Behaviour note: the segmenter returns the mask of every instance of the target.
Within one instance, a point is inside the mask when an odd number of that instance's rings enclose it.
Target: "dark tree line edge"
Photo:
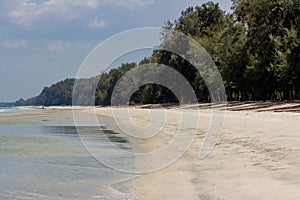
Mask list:
[[[209,2],[200,6],[190,7],[183,11],[178,19],[174,21],[168,21],[163,28],[179,31],[191,37],[202,45],[211,56],[218,68],[222,76],[226,90],[228,101],[256,101],[275,100],[279,101],[300,99],[300,0],[233,0],[232,13],[225,13],[217,3]],[[102,74],[95,93],[95,102],[84,99],[84,91],[80,101],[82,105],[110,105],[112,92],[116,83],[126,72],[139,65],[150,63],[160,63],[171,67],[181,73],[190,83],[195,91],[199,102],[210,102],[210,95],[202,77],[193,66],[180,56],[170,52],[154,50],[152,56],[144,58],[140,63],[127,63]],[[75,79],[66,79],[42,90],[40,95],[26,100],[20,99],[13,105],[42,105],[46,106],[61,105],[72,105],[72,92]],[[160,85],[154,84],[146,84],[133,94],[130,104],[163,103],[176,103],[179,101],[170,90]],[[99,75],[92,78],[79,80],[81,87],[87,91],[92,89],[92,85],[99,80]]]

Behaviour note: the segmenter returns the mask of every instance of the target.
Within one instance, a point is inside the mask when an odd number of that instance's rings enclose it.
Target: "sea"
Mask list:
[[[90,199],[116,200],[129,199],[136,200],[137,198],[129,193],[130,184],[130,180],[138,178],[136,175],[120,172],[104,165],[92,156],[85,148],[81,141],[74,123],[72,112],[71,110],[51,110],[36,108],[14,107],[8,108],[0,108],[0,199]],[[99,134],[103,138],[110,134],[118,135],[118,138],[124,138],[124,140],[112,141],[121,148],[131,149],[130,140],[120,133],[116,133],[113,129],[106,134],[98,131],[100,127],[86,126],[85,129],[92,134],[88,135],[93,139],[93,133],[99,143]],[[101,129],[106,129],[105,124],[101,124]],[[124,163],[124,165],[129,165],[134,163]],[[108,148],[104,144],[103,148]],[[112,159],[116,159],[115,155]]]

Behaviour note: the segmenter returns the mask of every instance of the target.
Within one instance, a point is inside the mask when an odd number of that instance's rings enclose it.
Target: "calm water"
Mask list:
[[[137,177],[110,169],[101,164],[88,153],[80,142],[76,129],[73,124],[71,111],[49,111],[34,109],[0,109],[0,199],[113,199],[136,199],[128,194],[120,192],[112,187],[117,184],[119,189],[125,190],[126,184],[119,184],[122,182]],[[81,127],[90,133],[89,137],[95,135],[99,141],[99,135],[98,127],[88,127]],[[118,133],[118,138],[124,138],[123,142],[114,141],[121,148],[130,148],[130,142],[124,143],[125,137]],[[108,147],[103,144],[103,151]]]

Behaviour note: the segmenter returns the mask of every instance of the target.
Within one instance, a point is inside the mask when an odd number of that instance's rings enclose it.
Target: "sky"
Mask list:
[[[162,27],[167,20],[173,21],[179,17],[182,10],[190,6],[200,5],[208,1],[206,0],[0,0],[0,102],[9,102],[24,98],[24,99],[38,95],[44,87],[66,78],[71,78],[76,76],[77,72],[88,54],[100,43],[112,36],[121,32],[136,28],[149,27]],[[218,2],[223,10],[230,12],[231,0],[216,0],[213,2]],[[127,56],[127,59],[134,59],[131,61],[137,61],[145,55],[145,51]],[[120,59],[119,62],[127,61],[125,59]],[[117,60],[113,63],[118,64]]]

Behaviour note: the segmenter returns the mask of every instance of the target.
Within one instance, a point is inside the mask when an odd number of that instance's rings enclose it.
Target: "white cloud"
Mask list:
[[[3,47],[8,48],[24,48],[28,47],[28,42],[25,40],[20,40],[14,41],[10,40],[6,39],[8,40],[3,40],[1,44],[2,44]]]
[[[93,20],[93,21],[90,22],[89,25],[91,28],[96,28],[94,29],[98,28],[102,28],[106,26],[106,22],[98,17],[97,15]]]
[[[115,7],[119,7],[131,9],[143,8],[155,3],[155,0],[46,0],[42,1],[28,0],[17,0],[10,4],[5,4],[6,10],[7,10],[3,15],[9,18],[15,23],[19,25],[27,28],[31,28],[35,26],[37,21],[42,19],[46,17],[54,20],[63,21],[68,21],[82,17],[82,16],[90,13],[90,10],[95,10],[101,6],[110,5]],[[103,20],[98,27],[104,26]]]
[[[63,49],[64,47],[64,42],[60,41],[57,41],[53,42],[51,45],[50,43],[49,50],[54,51],[58,51]]]
[[[99,0],[48,0],[43,3],[39,4],[29,1],[20,1],[12,10],[8,11],[5,15],[9,17],[13,20],[18,24],[25,27],[30,27],[38,19],[44,16],[55,16],[62,20],[71,20],[75,18],[80,16],[80,11],[83,9],[95,9],[99,7]],[[77,11],[79,7],[81,10]]]
[[[128,9],[142,8],[146,7],[155,3],[155,0],[103,0],[103,3],[120,7],[130,8]]]
[[[51,5],[56,7],[60,6],[75,7],[89,8],[92,9],[97,8],[99,5],[99,1],[97,0],[49,0],[45,2],[45,5]]]

